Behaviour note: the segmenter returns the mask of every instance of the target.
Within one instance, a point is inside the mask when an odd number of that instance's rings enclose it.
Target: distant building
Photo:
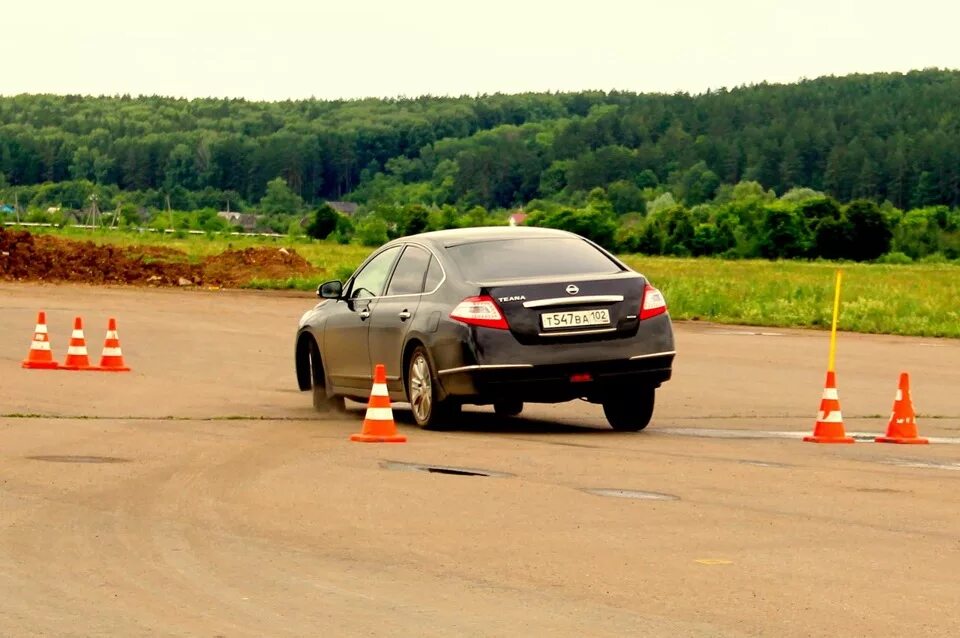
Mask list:
[[[524,225],[528,215],[522,212],[518,212],[510,215],[509,220],[509,226],[520,226]]]
[[[324,202],[336,211],[348,217],[353,217],[356,213],[359,205],[353,202],[331,201]]]
[[[246,232],[253,232],[256,228],[258,219],[256,215],[252,214],[247,214],[230,211],[222,211],[217,213],[217,216],[225,220],[232,225],[241,227]]]
[[[4,205],[0,205],[0,213],[5,213],[12,214],[16,212],[13,206],[6,204],[2,204]]]

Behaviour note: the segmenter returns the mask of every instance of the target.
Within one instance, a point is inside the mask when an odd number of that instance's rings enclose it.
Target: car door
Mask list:
[[[413,323],[420,301],[427,270],[432,254],[418,245],[407,245],[404,250],[394,270],[385,294],[371,304],[370,328],[368,335],[370,356],[372,364],[383,363],[387,369],[388,389],[399,392],[403,390],[402,356],[407,333]]]
[[[354,389],[368,391],[372,375],[372,367],[368,341],[369,321],[373,304],[382,295],[393,267],[401,251],[402,246],[392,246],[381,251],[370,258],[348,283],[343,299],[337,302],[345,306],[346,311],[331,314],[325,325],[323,339],[323,355],[325,372],[337,390]]]

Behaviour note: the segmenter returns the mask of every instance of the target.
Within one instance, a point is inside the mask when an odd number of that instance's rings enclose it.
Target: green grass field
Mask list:
[[[960,338],[960,267],[948,264],[894,265],[785,261],[735,261],[626,256],[629,265],[645,275],[665,293],[673,318],[768,326],[830,328],[835,274],[839,267],[843,272],[839,329],[859,332]]]
[[[844,273],[839,329],[858,332],[959,338],[960,334],[960,266],[948,264],[891,265],[787,261],[689,259],[624,255],[626,263],[646,276],[665,293],[672,317],[761,326],[830,328],[834,278],[839,267]],[[346,278],[371,250],[365,247],[282,237],[276,238],[193,235],[181,236],[121,231],[45,230],[66,238],[129,245],[160,245],[182,250],[194,261],[230,248],[239,249],[254,246],[272,246],[293,248],[322,272],[315,277],[280,280],[255,280],[249,288],[314,290],[321,281],[332,278]]]

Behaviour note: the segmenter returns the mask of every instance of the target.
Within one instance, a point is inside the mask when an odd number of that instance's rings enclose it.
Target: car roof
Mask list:
[[[524,238],[579,238],[574,233],[549,228],[496,226],[498,227],[479,227],[433,231],[401,238],[395,241],[421,241],[440,247],[447,247],[474,242]]]

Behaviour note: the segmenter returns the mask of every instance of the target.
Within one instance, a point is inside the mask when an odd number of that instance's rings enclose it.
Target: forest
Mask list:
[[[0,98],[0,203],[39,213],[52,206],[83,210],[95,194],[102,208],[123,212],[125,224],[166,211],[171,225],[218,229],[215,210],[261,212],[272,230],[294,232],[294,215],[318,210],[326,200],[346,200],[361,204],[358,218],[329,226],[345,241],[364,224],[367,239],[414,229],[506,221],[506,213],[521,209],[532,214],[526,222],[585,230],[603,244],[622,250],[674,254],[719,254],[733,256],[874,258],[893,250],[913,259],[932,255],[960,256],[957,208],[960,204],[960,71],[933,70],[820,78],[787,85],[760,84],[693,95],[597,92],[320,101],[255,102],[238,99],[24,95]],[[849,244],[864,241],[871,248],[850,252]],[[173,211],[208,211],[202,216],[179,215]]]

